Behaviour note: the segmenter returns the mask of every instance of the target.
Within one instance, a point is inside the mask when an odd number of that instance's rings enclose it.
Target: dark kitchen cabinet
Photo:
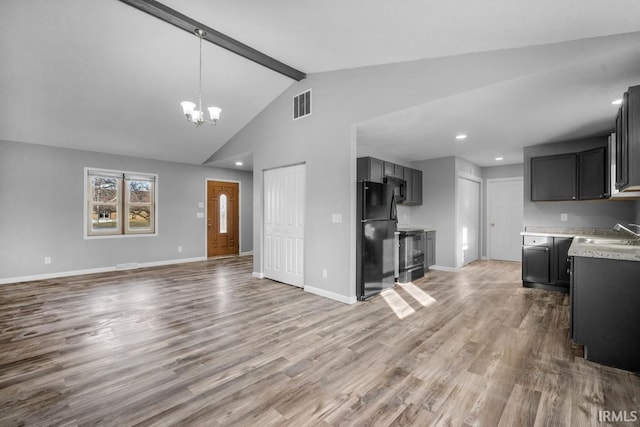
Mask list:
[[[423,201],[423,187],[422,176],[423,174],[421,170],[413,169],[411,171],[413,179],[413,188],[412,192],[413,196],[413,204],[418,205],[422,205]]]
[[[609,197],[609,177],[607,165],[608,163],[607,148],[604,146],[578,153],[578,197],[580,200],[597,199],[601,199]]]
[[[404,167],[403,175],[406,182],[406,196],[405,200],[402,204],[409,205],[422,205],[422,171],[406,167]]]
[[[548,284],[550,281],[550,254],[551,248],[547,246],[523,246],[523,256],[522,275],[523,282],[539,283]]]
[[[571,337],[574,342],[585,346],[585,359],[638,373],[640,372],[640,340],[637,335],[640,328],[640,287],[637,280],[640,275],[640,262],[599,258],[572,257],[570,321]]]
[[[556,276],[555,285],[569,286],[570,282],[570,261],[568,255],[569,248],[572,242],[572,238],[563,238],[553,237],[554,243],[555,266]]]
[[[628,170],[629,172],[628,157],[629,143],[627,134],[628,128],[628,93],[623,94],[623,101],[616,118],[616,189],[621,190],[628,185]]]
[[[436,238],[436,231],[426,231],[426,243],[425,266],[425,272],[431,266],[435,265],[435,260]]]
[[[616,188],[621,191],[627,191],[631,190],[636,191],[640,189],[640,86],[634,86],[629,88],[625,94],[616,119]]]
[[[378,159],[370,157],[362,157],[357,159],[357,180],[360,181],[365,180],[379,183],[383,183],[384,175],[384,162]]]
[[[568,252],[573,238],[538,236],[523,236],[522,259],[522,274],[523,286],[528,287],[560,291],[568,294],[570,280]]]
[[[609,182],[608,151],[605,145],[581,152],[537,157],[531,158],[531,201],[558,201],[603,199],[609,197]]]
[[[385,161],[384,164],[384,175],[402,179],[404,179],[404,167],[390,162]]]
[[[422,171],[406,167],[390,162],[371,157],[361,157],[357,159],[357,181],[365,180],[375,182],[384,183],[384,177],[391,177],[403,179],[406,183],[405,192],[405,199],[401,204],[410,206],[417,205],[421,205],[423,201],[422,186]]]
[[[577,165],[575,153],[556,155],[531,158],[531,201],[546,201],[575,200],[577,197]]]

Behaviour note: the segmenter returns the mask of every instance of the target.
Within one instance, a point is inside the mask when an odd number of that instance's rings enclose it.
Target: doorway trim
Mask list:
[[[487,179],[486,194],[486,205],[485,218],[486,242],[486,251],[487,249],[486,258],[488,259],[492,259],[491,248],[491,233],[489,232],[490,228],[490,221],[491,219],[489,213],[491,212],[490,199],[492,184],[498,182],[519,181],[524,185],[524,176],[515,176],[513,177],[497,178]]]
[[[482,260],[482,243],[484,236],[482,224],[484,223],[483,218],[483,211],[482,206],[484,187],[482,178],[472,174],[459,170],[457,172],[455,187],[455,234],[454,255],[455,271],[464,265],[458,265],[458,242],[462,241],[461,231],[458,228],[460,218],[458,217],[459,209],[459,180],[462,179],[478,183],[479,187],[478,214],[478,233],[477,246],[478,260]]]
[[[251,255],[253,251],[246,252],[242,252],[242,185],[241,181],[235,180],[211,178],[207,177],[204,184],[204,218],[203,231],[205,236],[204,243],[204,258],[208,260],[208,237],[207,233],[208,207],[208,183],[212,181],[232,183],[238,183],[238,230],[239,256]]]

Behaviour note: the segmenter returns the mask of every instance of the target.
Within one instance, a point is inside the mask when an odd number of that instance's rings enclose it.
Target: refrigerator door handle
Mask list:
[[[391,205],[390,219],[393,220],[397,220],[397,212],[396,203],[395,192],[392,196]]]

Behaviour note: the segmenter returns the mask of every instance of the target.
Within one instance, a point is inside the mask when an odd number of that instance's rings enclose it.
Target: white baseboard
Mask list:
[[[143,263],[138,264],[140,268],[162,266],[176,264],[189,263],[191,262],[206,261],[208,257],[194,257],[192,258],[176,259],[174,260],[158,261]]]
[[[444,271],[447,272],[457,272],[458,270],[457,268],[442,266],[434,265],[429,267],[430,270]]]
[[[351,297],[317,288],[308,285],[304,287],[304,291],[320,296],[335,300],[347,304],[353,304],[357,302],[355,295]]]
[[[8,278],[0,278],[0,285],[4,284],[53,279],[57,278],[99,273],[112,272],[140,268],[161,266],[201,261],[208,259],[205,257],[195,257],[193,258],[189,258],[141,263],[135,263],[120,264],[116,266],[94,268],[88,269],[69,271],[65,271],[25,276],[12,277]],[[137,267],[132,266],[135,264]]]
[[[253,251],[248,251],[246,252],[241,252],[240,251],[239,256],[249,256],[253,255]]]
[[[260,279],[263,279],[264,277],[264,273],[256,272],[252,272],[252,277]]]
[[[116,271],[116,266],[107,267],[87,269],[81,270],[67,271],[51,273],[5,278],[0,278],[0,284],[6,284],[22,282],[44,280],[70,276],[111,272]]]

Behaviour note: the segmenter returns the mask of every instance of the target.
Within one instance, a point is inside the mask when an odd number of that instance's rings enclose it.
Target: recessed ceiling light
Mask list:
[[[235,165],[238,166],[242,166],[243,164],[243,162],[239,161],[235,162]]]
[[[465,134],[459,134],[458,136],[457,134],[455,138],[458,140],[462,140],[467,138],[467,135]]]
[[[623,99],[622,101],[622,99],[617,99],[613,101],[612,102],[613,105],[618,105],[622,104]]]
[[[501,161],[505,158],[501,157],[496,157],[495,160],[497,161]]]

